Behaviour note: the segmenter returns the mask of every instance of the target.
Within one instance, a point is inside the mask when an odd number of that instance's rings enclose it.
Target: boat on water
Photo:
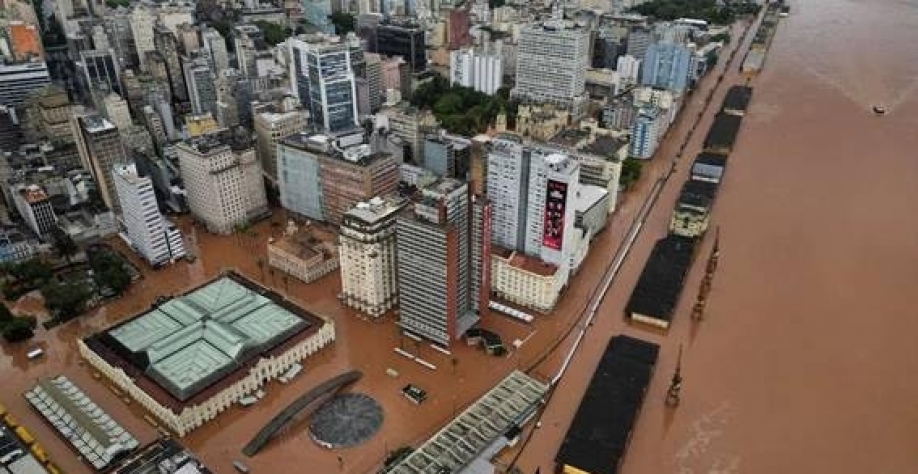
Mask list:
[[[873,112],[877,115],[884,115],[887,111],[885,107],[881,105],[874,105],[872,108]]]

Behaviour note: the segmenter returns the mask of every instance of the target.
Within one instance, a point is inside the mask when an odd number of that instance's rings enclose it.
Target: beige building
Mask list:
[[[303,110],[295,98],[289,97],[283,100],[279,107],[273,107],[269,110],[262,111],[254,115],[254,128],[256,135],[258,156],[261,162],[264,175],[274,184],[277,180],[277,144],[286,137],[305,130],[308,123],[308,113]]]
[[[516,121],[516,133],[524,137],[539,141],[546,141],[552,137],[569,124],[571,120],[571,116],[568,111],[549,105],[542,106],[532,105],[519,105]]]
[[[339,239],[339,248],[341,265],[342,301],[347,305],[372,318],[377,318],[398,304],[398,293],[396,265],[396,216],[407,202],[399,198],[382,198],[376,197],[367,202],[358,204],[344,215],[341,223]]]
[[[567,281],[567,272],[560,270],[558,266],[544,262],[517,252],[497,247],[492,247],[491,270],[491,290],[494,295],[509,302],[544,313],[549,312],[554,308]]]
[[[150,310],[77,342],[80,356],[171,430],[182,436],[207,423],[246,395],[254,392],[298,363],[333,342],[335,338],[334,323],[303,310],[281,296],[234,273],[228,273]]]
[[[267,245],[268,261],[269,265],[304,282],[309,283],[337,269],[339,265],[338,249],[335,243],[335,233],[318,225],[310,222],[298,228],[294,222],[290,221],[283,237],[277,240],[271,239]]]
[[[25,116],[25,128],[26,139],[33,142],[47,140],[74,143],[74,138],[70,123],[72,107],[66,91],[58,86],[49,86],[35,92],[28,98]]]
[[[176,147],[182,178],[184,182],[188,205],[192,214],[206,225],[209,231],[221,234],[231,234],[237,227],[245,225],[269,213],[260,164],[250,143],[231,139],[224,135],[209,135],[181,142]]]

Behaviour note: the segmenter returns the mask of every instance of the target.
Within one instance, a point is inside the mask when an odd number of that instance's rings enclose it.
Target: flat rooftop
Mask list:
[[[154,305],[150,310],[84,340],[88,347],[114,366],[123,368],[135,379],[138,386],[162,404],[178,411],[183,407],[201,402],[245,375],[249,367],[262,357],[280,354],[290,345],[315,332],[325,321],[287,302],[279,295],[266,289],[235,273],[228,273],[184,294]]]
[[[303,260],[307,260],[321,254],[324,261],[337,256],[337,249],[335,244],[336,238],[336,233],[332,230],[323,228],[312,223],[301,226],[292,233],[275,240],[269,244]]]
[[[556,457],[558,465],[571,467],[593,474],[615,474],[625,452],[658,356],[659,348],[657,344],[621,335],[611,339],[597,367]]]

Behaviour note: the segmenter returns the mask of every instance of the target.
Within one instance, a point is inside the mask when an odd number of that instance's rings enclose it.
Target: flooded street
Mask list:
[[[721,257],[703,322],[693,323],[688,317],[703,274],[703,261],[696,260],[668,335],[628,326],[619,316],[655,239],[664,234],[670,211],[688,164],[680,165],[677,179],[671,181],[606,300],[597,322],[542,419],[543,424],[524,451],[519,464],[525,473],[549,468],[608,337],[621,332],[661,343],[661,356],[621,470],[625,473],[765,473],[782,472],[891,473],[918,472],[918,382],[911,376],[918,371],[918,309],[918,215],[915,211],[918,200],[918,64],[918,3],[897,1],[818,1],[792,2],[791,17],[782,20],[762,74],[752,82],[755,92],[713,214],[713,224],[721,227]],[[682,404],[675,410],[665,409],[663,400],[680,344],[684,344]],[[889,112],[881,118],[870,112],[874,104],[884,104]],[[695,136],[687,150],[699,152],[701,137]],[[706,257],[712,243],[709,235],[699,255]],[[738,80],[734,67],[724,81]]]

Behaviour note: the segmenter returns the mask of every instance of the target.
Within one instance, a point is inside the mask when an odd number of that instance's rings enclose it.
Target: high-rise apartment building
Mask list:
[[[256,75],[256,54],[257,50],[256,43],[263,41],[264,37],[262,32],[257,26],[250,24],[243,24],[234,26],[233,33],[234,50],[237,59],[238,67],[243,76],[250,77]]]
[[[319,155],[321,189],[322,193],[323,214],[326,221],[339,225],[343,215],[357,203],[366,201],[375,196],[383,196],[396,193],[399,179],[398,161],[391,155],[373,152],[369,145],[357,145],[342,150],[334,149]]]
[[[52,206],[50,198],[43,188],[37,185],[31,185],[27,186],[21,186],[12,193],[14,204],[20,216],[26,224],[41,240],[49,240],[52,230],[57,226],[57,219]]]
[[[455,50],[450,52],[450,82],[464,87],[468,87],[487,94],[492,95],[503,86],[503,60],[499,55],[485,54],[476,51],[472,48]]]
[[[371,46],[372,52],[391,57],[398,56],[403,58],[407,63],[411,72],[416,73],[423,71],[427,68],[427,64],[425,31],[417,25],[409,23],[383,23],[376,26],[375,33],[375,44]]]
[[[46,63],[42,61],[17,63],[8,64],[0,63],[0,106],[15,108],[22,106],[30,94],[51,84],[50,75]]]
[[[622,55],[617,60],[616,67],[622,86],[633,85],[637,84],[640,74],[641,60],[631,55]]]
[[[159,210],[153,185],[150,178],[140,176],[134,164],[114,166],[113,172],[115,188],[122,211],[121,219],[125,233],[133,249],[153,267],[172,262],[186,254],[181,232],[163,217]]]
[[[397,220],[397,271],[399,294],[399,326],[406,331],[428,339],[440,345],[447,346],[475,324],[479,318],[475,311],[476,296],[472,294],[472,243],[470,198],[467,183],[445,178],[422,190],[412,209],[401,213]]]
[[[528,101],[554,103],[570,110],[576,115],[582,113],[587,101],[585,86],[585,74],[589,64],[590,38],[589,30],[575,25],[571,26],[565,23],[557,7],[554,17],[546,23],[527,26],[521,30],[518,46],[516,81],[512,96]]]
[[[214,73],[216,74],[229,68],[229,57],[225,38],[216,29],[210,28],[206,28],[201,31],[201,41],[203,49],[205,50],[210,60]]]
[[[496,245],[508,249],[525,249],[525,240],[526,205],[528,196],[529,161],[524,156],[524,145],[522,139],[515,135],[503,134],[494,138],[490,143],[487,159],[487,194],[492,203],[492,240]]]
[[[660,42],[652,45],[648,48],[642,65],[641,80],[642,85],[667,89],[680,94],[684,92],[688,86],[691,75],[691,67],[693,59],[693,53],[686,45],[673,43]]]
[[[73,119],[74,132],[81,161],[84,168],[91,171],[98,188],[101,197],[106,206],[117,214],[120,213],[120,205],[115,194],[114,181],[112,170],[116,165],[129,163],[118,129],[108,120],[98,115],[78,116]]]
[[[649,159],[653,157],[661,137],[665,131],[667,124],[665,115],[659,107],[641,107],[637,113],[632,124],[631,131],[629,154],[632,157],[640,159]]]
[[[308,124],[308,114],[300,106],[299,101],[291,97],[287,97],[277,106],[254,114],[254,129],[256,134],[257,150],[264,174],[271,183],[277,183],[277,152],[278,144],[284,139],[294,134],[304,131]]]
[[[354,63],[360,54],[359,40],[354,34],[344,38],[315,35],[288,39],[291,59],[289,65],[290,69],[291,87],[305,108],[309,111],[313,122],[332,134],[355,129],[358,124],[357,95],[355,78]]]
[[[647,27],[639,26],[634,28],[627,34],[626,49],[626,54],[631,56],[639,60],[643,60],[646,53],[653,39],[652,33]]]
[[[281,141],[277,146],[277,175],[281,204],[287,211],[299,216],[320,221],[325,220],[321,186],[319,156],[332,150],[327,137],[319,135],[312,135],[302,132],[290,136]]]
[[[147,62],[146,56],[147,52],[153,52],[157,49],[155,45],[153,28],[156,21],[156,15],[154,11],[146,5],[140,3],[135,5],[131,13],[130,21],[130,25],[141,70],[147,71]]]
[[[173,32],[163,24],[159,23],[154,26],[154,42],[156,50],[164,59],[169,80],[173,102],[184,102],[188,100],[188,94],[184,78],[184,74],[179,53],[178,42]]]
[[[217,97],[214,74],[210,62],[206,56],[198,56],[193,58],[183,57],[183,69],[185,84],[186,84],[193,114],[198,114],[211,113],[215,118],[217,115]]]
[[[398,304],[396,222],[397,215],[404,207],[406,203],[403,199],[374,197],[367,202],[361,202],[342,216],[339,237],[339,256],[342,287],[342,302],[373,319],[380,317]]]
[[[204,223],[209,231],[222,234],[230,234],[237,228],[265,215],[268,209],[261,168],[254,149],[250,143],[227,137],[223,134],[209,134],[180,143],[177,147],[177,153],[190,211],[196,218]]]

